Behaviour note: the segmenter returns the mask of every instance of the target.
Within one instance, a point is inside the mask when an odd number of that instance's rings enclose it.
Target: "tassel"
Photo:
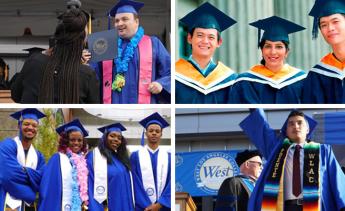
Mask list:
[[[144,131],[143,129],[141,140],[141,146],[144,146],[145,142],[144,135]]]
[[[258,42],[257,43],[259,49],[260,46],[260,42],[261,34],[261,30],[259,27],[258,32]]]
[[[90,12],[89,14],[88,27],[88,34],[91,34],[92,32],[92,28],[91,30],[92,24],[92,20]]]
[[[315,40],[317,38],[318,34],[318,18],[316,17],[314,17],[313,24],[312,34],[312,38]]]
[[[110,30],[110,26],[111,22],[110,24],[111,20],[111,17],[109,12],[108,15],[108,30]]]

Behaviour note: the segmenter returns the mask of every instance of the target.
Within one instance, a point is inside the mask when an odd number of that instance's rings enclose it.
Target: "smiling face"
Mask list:
[[[206,58],[211,59],[214,54],[215,50],[222,44],[222,40],[220,38],[218,41],[218,31],[215,29],[213,29],[195,28],[192,36],[189,32],[187,39],[188,43],[192,45],[192,52],[193,58]]]
[[[22,139],[28,141],[32,141],[35,137],[37,134],[38,126],[38,122],[36,120],[30,119],[24,119],[21,124],[21,128],[20,128],[22,136]]]
[[[261,50],[262,51],[262,55],[265,61],[265,66],[269,69],[273,71],[279,70],[283,67],[285,59],[287,58],[288,54],[288,50],[285,45],[282,41],[277,41],[273,42],[273,41],[266,40]]]
[[[116,151],[118,149],[122,142],[122,136],[120,132],[113,131],[109,133],[108,134],[106,138],[106,146],[110,149],[114,151]]]
[[[133,13],[118,13],[120,14],[116,14],[114,19],[115,21],[114,25],[117,30],[120,37],[125,39],[129,39],[133,37],[136,33],[138,29],[139,25],[139,19],[136,17],[135,17]]]
[[[81,151],[83,144],[83,136],[80,131],[72,131],[68,133],[68,146],[74,154],[75,153],[79,153]]]
[[[306,141],[307,135],[309,132],[309,127],[304,117],[296,115],[297,116],[291,116],[288,120],[286,132],[287,137],[291,140],[296,143],[303,143]]]
[[[319,26],[322,34],[327,43],[331,45],[332,46],[340,44],[342,44],[342,46],[345,46],[345,16],[341,14],[334,14],[329,16],[323,17],[320,18],[320,22]]]

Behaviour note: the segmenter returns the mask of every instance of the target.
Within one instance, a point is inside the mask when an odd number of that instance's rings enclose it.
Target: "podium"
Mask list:
[[[178,211],[196,211],[197,209],[197,208],[192,198],[189,194],[190,193],[182,192],[176,192],[175,195],[175,210]]]
[[[0,103],[14,103],[14,102],[11,98],[11,90],[0,90]]]

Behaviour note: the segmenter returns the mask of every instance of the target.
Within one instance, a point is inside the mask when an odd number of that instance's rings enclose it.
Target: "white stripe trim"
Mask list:
[[[217,91],[221,89],[232,85],[236,82],[235,79],[215,86],[209,89],[206,89],[206,90],[194,84],[187,81],[182,78],[178,78],[180,77],[176,75],[175,79],[183,84],[196,90],[206,95],[213,92]]]
[[[319,69],[314,67],[310,69],[310,71],[318,73],[322,75],[329,76],[327,77],[337,78],[341,80],[343,80],[345,77],[345,67],[342,71],[337,68],[326,64],[321,62],[320,61],[317,65],[321,66],[322,67],[330,70],[335,72],[337,73],[333,73]]]

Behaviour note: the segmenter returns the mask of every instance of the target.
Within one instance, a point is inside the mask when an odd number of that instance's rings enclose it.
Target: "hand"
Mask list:
[[[157,94],[161,93],[161,92],[163,88],[161,84],[157,82],[154,82],[150,83],[148,90],[153,94]]]
[[[158,203],[154,203],[156,204],[152,204],[146,208],[145,209],[144,211],[159,211],[162,207],[162,205]]]
[[[91,54],[88,50],[84,49],[82,52],[82,59],[81,57],[82,64],[87,64],[88,62],[91,58]]]

